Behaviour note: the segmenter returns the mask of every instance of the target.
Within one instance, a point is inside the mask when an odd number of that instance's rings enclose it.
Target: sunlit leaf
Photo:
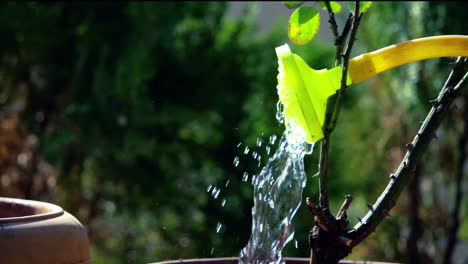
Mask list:
[[[370,8],[373,2],[371,1],[362,1],[361,4],[360,8],[360,12],[364,13],[365,12]]]
[[[362,13],[366,12],[371,6],[373,2],[371,1],[361,1],[360,4],[360,8],[359,12]],[[352,3],[348,3],[348,8],[349,6],[350,11],[354,11],[355,9],[355,4],[353,1]]]
[[[332,10],[332,12],[337,13],[341,12],[342,8],[340,4],[338,2],[334,1],[330,1],[330,6]],[[326,11],[328,11],[325,1],[319,1],[320,6]]]
[[[311,41],[319,31],[320,21],[320,15],[316,9],[312,7],[303,6],[295,10],[291,15],[289,21],[288,35],[292,42],[299,45],[304,45]]]
[[[298,7],[303,4],[303,1],[284,1],[283,4],[289,9],[293,9]]]

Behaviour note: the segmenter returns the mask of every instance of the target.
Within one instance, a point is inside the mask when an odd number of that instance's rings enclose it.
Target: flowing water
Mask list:
[[[252,209],[252,223],[251,236],[246,246],[241,250],[239,264],[271,264],[284,263],[281,254],[283,248],[294,237],[294,232],[291,221],[300,205],[302,198],[302,191],[306,184],[306,175],[304,171],[304,155],[312,153],[314,145],[305,143],[303,135],[297,131],[285,131],[280,140],[277,150],[259,174],[252,177],[252,182],[254,189],[254,205]]]

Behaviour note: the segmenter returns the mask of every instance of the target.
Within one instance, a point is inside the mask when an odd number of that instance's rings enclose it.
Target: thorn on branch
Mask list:
[[[406,170],[409,166],[409,163],[406,159],[403,163],[403,166]]]
[[[337,219],[346,218],[346,213],[352,201],[352,196],[349,194],[348,193],[345,197],[345,200],[342,205],[337,214]]]
[[[374,210],[374,209],[373,205],[366,203],[368,204],[366,204],[369,209],[369,210],[373,212]]]
[[[408,151],[411,151],[413,148],[414,147],[412,143],[407,143],[406,146],[405,146]]]
[[[435,106],[434,107],[438,106],[439,102],[439,100],[437,99],[435,99],[433,100],[428,101],[433,105],[431,106]]]
[[[395,174],[393,173],[392,172],[389,176],[390,179],[395,180],[396,178]]]
[[[362,224],[364,224],[361,218],[359,217],[357,217],[358,221]]]

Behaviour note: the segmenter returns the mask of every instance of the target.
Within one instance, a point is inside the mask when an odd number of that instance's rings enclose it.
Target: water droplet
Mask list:
[[[226,203],[226,199],[223,199],[221,203],[221,206],[224,207]]]
[[[244,154],[248,154],[250,149],[249,148],[247,145],[244,150]]]
[[[240,157],[236,156],[233,161],[233,164],[236,168],[238,166],[239,162],[239,158]]]
[[[210,254],[211,255],[213,255],[214,249],[214,247],[212,247]]]
[[[240,141],[237,145],[237,148],[239,148],[242,144]]]
[[[270,146],[266,146],[266,152],[269,156],[271,150]]]
[[[218,221],[216,228],[216,233],[219,233],[222,227],[222,224],[219,222]]]
[[[228,186],[230,182],[230,180],[227,180],[225,184],[225,187],[229,187]]]
[[[242,181],[245,182],[247,181],[249,176],[247,172],[244,172],[243,174]]]
[[[253,185],[254,183],[255,185],[256,177],[258,176],[254,175],[253,175],[251,180]]]
[[[252,156],[255,160],[256,159],[258,154],[255,150],[252,154]]]
[[[278,100],[277,107],[276,118],[279,123],[282,124],[284,122],[283,105],[280,100],[279,102]]]
[[[215,200],[216,199],[217,199],[220,193],[221,189],[217,188],[218,187],[213,187],[212,192],[211,190],[211,194]]]
[[[297,250],[298,246],[298,242],[299,241],[295,240],[295,247]]]
[[[274,201],[270,199],[268,202],[268,199],[264,199],[266,200],[266,203],[267,201],[271,209],[274,209],[275,208]]]
[[[256,146],[261,147],[263,142],[262,143],[262,139],[261,138],[257,138],[256,145]]]
[[[269,139],[269,143],[270,145],[274,145],[277,139],[277,135],[275,134],[274,134],[270,136]]]
[[[213,185],[209,185],[207,189],[207,192],[210,192],[213,187]]]

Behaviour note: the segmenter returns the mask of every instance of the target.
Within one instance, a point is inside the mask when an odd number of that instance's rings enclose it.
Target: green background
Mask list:
[[[293,45],[287,38],[287,28],[282,19],[272,26],[271,32],[256,34],[256,3],[250,3],[239,18],[225,17],[229,2],[122,2],[110,3],[10,2],[0,4],[0,195],[54,202],[76,216],[87,228],[92,245],[93,263],[140,263],[182,258],[237,256],[249,239],[253,190],[250,181],[242,181],[244,171],[251,175],[258,173],[268,158],[265,146],[256,147],[257,139],[267,142],[272,135],[281,136],[285,128],[275,119],[278,98],[276,91],[277,62],[274,48],[286,42],[315,69],[328,68],[333,64],[334,48],[332,40],[319,37],[306,46]],[[330,159],[329,184],[332,209],[336,211],[348,192],[355,197],[349,213],[353,224],[367,212],[366,203],[373,203],[388,182],[388,173],[395,170],[402,156],[405,144],[410,141],[450,71],[449,58],[414,63],[391,70],[349,89],[332,140]],[[424,157],[415,183],[400,198],[391,215],[364,243],[356,247],[349,258],[406,262],[416,254],[423,263],[440,263],[444,251],[453,208],[455,177],[466,162],[465,151],[459,145],[465,134],[466,92],[456,101],[457,109],[452,109],[437,132],[438,138]],[[353,56],[413,38],[443,34],[468,34],[466,17],[467,4],[462,2],[375,2],[364,16],[358,33]],[[314,219],[302,204],[294,220],[296,235],[283,252],[284,256],[308,257],[309,252],[307,237]],[[462,203],[458,246],[454,263],[466,262],[468,241],[467,202],[465,198]],[[303,194],[317,200],[317,151],[305,159],[308,181]],[[345,3],[338,19],[341,29],[349,11]],[[207,191],[210,185],[221,191],[218,197]],[[254,150],[262,155],[261,163],[251,157]],[[418,245],[418,252],[407,250],[412,242]],[[284,9],[284,18],[292,12],[278,2]],[[327,15],[322,13],[321,23],[327,24]],[[239,166],[233,166],[234,157],[239,157]],[[250,148],[249,156],[243,153],[246,146]]]

